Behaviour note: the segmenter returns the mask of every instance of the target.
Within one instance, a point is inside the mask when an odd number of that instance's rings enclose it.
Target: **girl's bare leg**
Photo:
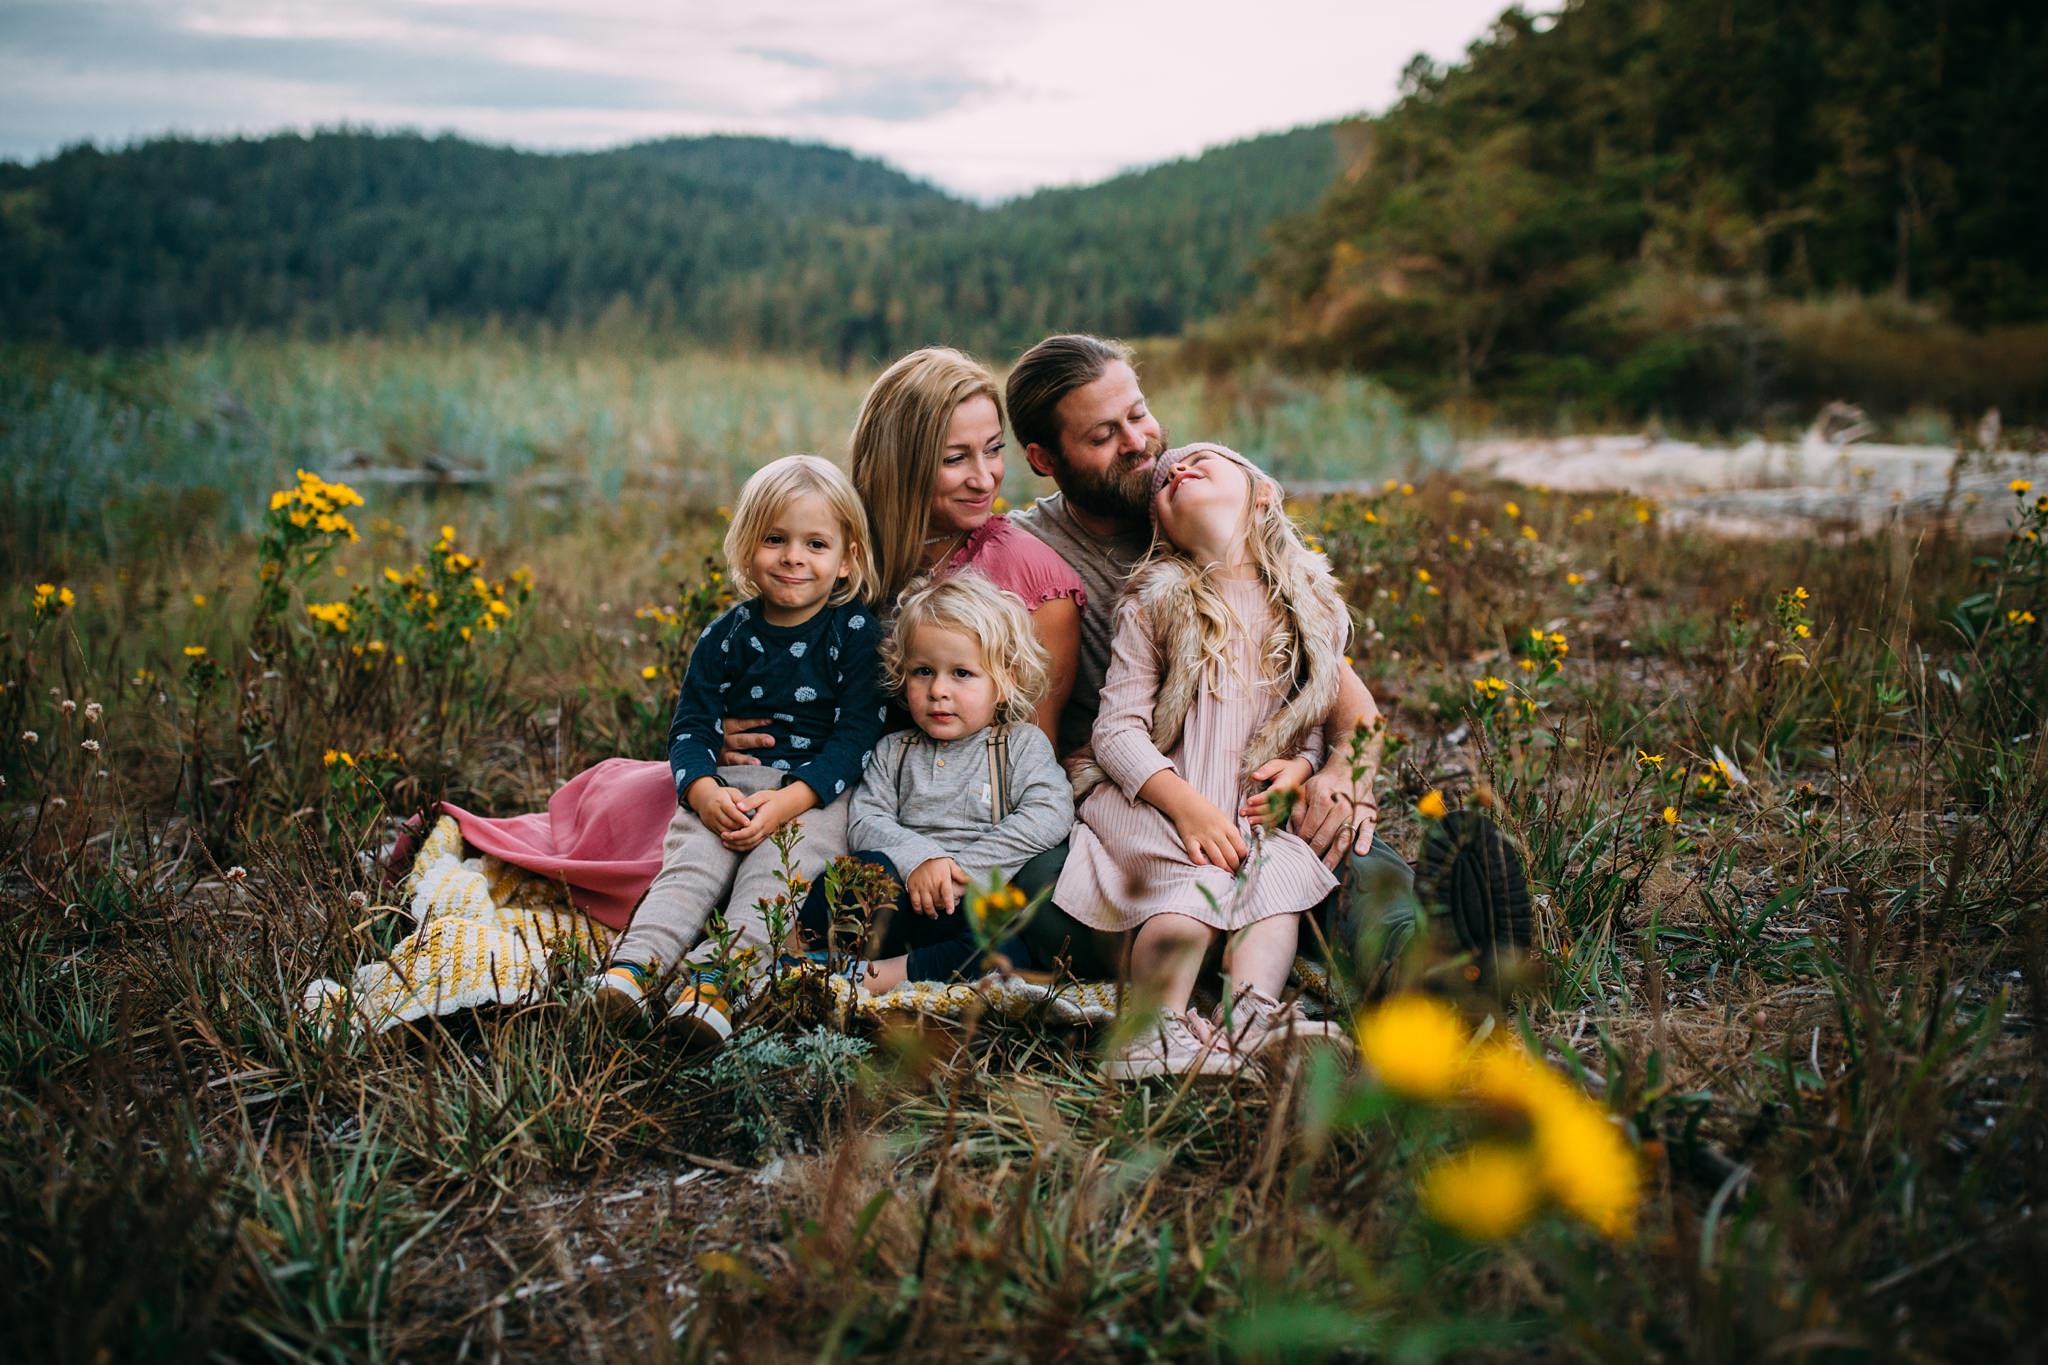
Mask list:
[[[1298,948],[1301,915],[1283,914],[1262,919],[1238,932],[1224,949],[1224,971],[1233,992],[1237,987],[1251,986],[1277,1000],[1286,986]]]
[[[1203,963],[1218,932],[1201,921],[1185,915],[1163,913],[1146,920],[1135,933],[1129,952],[1129,975],[1132,988],[1142,1004],[1154,1005],[1166,1012],[1177,1013],[1186,1010]]]

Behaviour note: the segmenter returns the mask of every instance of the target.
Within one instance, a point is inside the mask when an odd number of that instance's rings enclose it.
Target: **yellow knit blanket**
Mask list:
[[[416,926],[385,960],[361,965],[346,985],[323,977],[306,986],[301,1007],[309,1016],[333,1024],[346,1019],[362,1031],[381,1032],[405,1023],[487,1005],[514,1005],[540,999],[560,972],[600,964],[618,934],[575,909],[564,886],[467,848],[454,818],[442,817],[426,837],[398,898]],[[1099,1024],[1115,1015],[1118,1001],[1115,983],[1068,980],[1052,986],[1013,976],[993,975],[973,983],[913,982],[878,997],[837,977],[831,981],[841,1019],[922,1018],[949,1021],[977,1012],[1009,1019]]]

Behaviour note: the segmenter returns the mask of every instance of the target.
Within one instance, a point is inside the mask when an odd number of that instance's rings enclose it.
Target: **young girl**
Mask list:
[[[732,1028],[718,942],[707,942],[686,958],[714,909],[724,904],[731,956],[750,949],[765,963],[775,960],[761,906],[781,893],[780,856],[769,836],[795,822],[803,833],[793,855],[798,872],[812,878],[845,850],[847,791],[856,784],[887,716],[878,660],[879,629],[872,610],[873,561],[863,506],[844,473],[818,456],[795,455],[770,463],[747,481],[738,501],[724,546],[733,584],[746,598],[710,624],[695,645],[669,733],[669,764],[679,805],[665,835],[662,864],[596,985],[598,999],[612,1014],[630,1015],[658,997],[667,978],[682,978],[665,1018],[706,1042],[723,1042]],[[715,760],[722,718],[733,711],[766,717],[777,745],[770,763],[721,768]]]
[[[850,977],[878,994],[909,980],[945,979],[979,966],[981,954],[962,894],[969,884],[1012,875],[1020,865],[1066,838],[1074,819],[1070,785],[1046,735],[1033,723],[1034,707],[1046,684],[1047,662],[1022,601],[973,570],[964,570],[906,593],[883,655],[890,685],[898,690],[916,728],[889,734],[876,746],[848,814],[848,845],[903,886],[892,915],[876,926]],[[811,945],[823,947],[830,914],[822,881],[817,881],[801,915]],[[1024,950],[1013,940],[1003,948],[1015,961]]]
[[[1300,922],[1338,883],[1307,842],[1280,827],[1279,789],[1298,786],[1322,763],[1322,730],[1336,697],[1349,620],[1324,559],[1308,550],[1284,512],[1278,483],[1231,450],[1212,444],[1173,449],[1156,460],[1152,481],[1153,550],[1135,572],[1117,613],[1110,661],[1090,746],[1076,766],[1075,789],[1086,796],[1053,900],[1067,913],[1099,930],[1135,930],[1128,952],[1133,993],[1161,1011],[1159,1024],[1115,1051],[1107,1068],[1113,1078],[1226,1071],[1273,1042],[1328,1032],[1279,999],[1296,953]],[[1209,950],[1224,935],[1225,1002],[1213,1022],[1189,1012],[1190,995]]]

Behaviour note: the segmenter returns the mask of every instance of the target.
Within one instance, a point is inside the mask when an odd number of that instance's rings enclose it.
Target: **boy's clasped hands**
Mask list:
[[[748,794],[719,782],[714,776],[699,777],[684,794],[687,802],[707,828],[718,834],[724,847],[741,853],[752,849],[817,804],[816,795],[807,783],[795,782],[781,788]]]

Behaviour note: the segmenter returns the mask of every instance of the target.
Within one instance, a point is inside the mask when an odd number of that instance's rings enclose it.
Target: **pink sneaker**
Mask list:
[[[1191,1013],[1165,1013],[1151,1026],[1117,1049],[1105,1063],[1105,1075],[1116,1082],[1152,1077],[1194,1075],[1206,1076],[1229,1074],[1238,1069],[1239,1061],[1221,1034],[1211,1034],[1201,1019]]]
[[[1263,1054],[1276,1055],[1303,1044],[1332,1044],[1348,1051],[1351,1045],[1347,1032],[1340,1024],[1310,1019],[1297,1000],[1282,1002],[1251,986],[1240,987],[1227,1009],[1219,1004],[1212,1018],[1216,1032],[1227,1034],[1231,1049],[1247,1060]]]

